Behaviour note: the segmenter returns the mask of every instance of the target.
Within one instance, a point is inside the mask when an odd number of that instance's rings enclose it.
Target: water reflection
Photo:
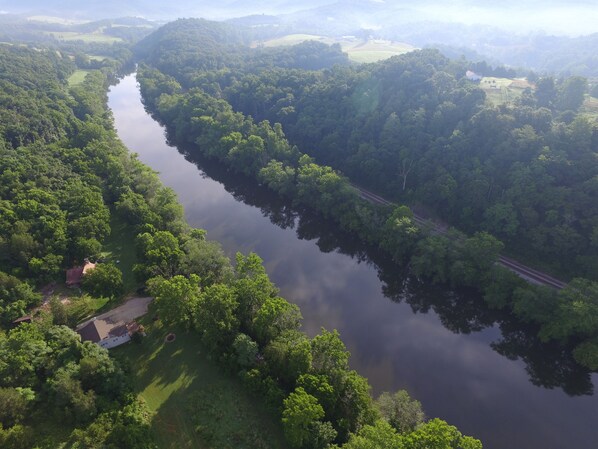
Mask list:
[[[277,196],[251,179],[230,171],[221,164],[194,153],[194,147],[180,144],[178,148],[187,161],[195,164],[210,178],[220,183],[237,200],[257,208],[274,224],[284,229],[295,229],[298,238],[304,240],[314,240],[320,251],[326,253],[335,252],[349,256],[361,263],[365,263],[374,267],[382,284],[382,293],[392,301],[408,303],[414,313],[427,313],[434,310],[444,327],[457,334],[467,334],[498,326],[501,335],[498,340],[490,343],[491,347],[500,354],[512,360],[520,359],[524,361],[532,384],[547,388],[561,388],[570,396],[594,394],[590,372],[577,364],[572,357],[570,347],[552,343],[542,343],[537,336],[538,328],[523,324],[506,312],[490,309],[476,293],[464,290],[456,291],[443,286],[431,286],[410,275],[406,268],[398,266],[374,248],[369,248],[361,242],[342,232],[332,223],[309,210],[292,206],[291,202]]]
[[[375,392],[404,388],[421,401],[429,415],[442,417],[465,432],[482,439],[486,449],[541,449],[589,448],[598,440],[598,400],[592,393],[592,377],[572,361],[566,348],[543,344],[534,337],[536,331],[513,321],[508,315],[488,309],[478,297],[470,292],[426,285],[389,261],[376,251],[337,231],[330,223],[275,196],[252,181],[230,172],[220,165],[191,155],[187,148],[185,157],[165,144],[162,130],[143,110],[133,78],[127,78],[109,95],[119,135],[131,149],[139,152],[141,160],[160,172],[161,180],[176,191],[185,208],[188,221],[193,225],[207,229],[209,236],[221,242],[228,253],[255,251],[263,258],[269,275],[280,288],[283,296],[299,305],[304,316],[304,331],[316,334],[321,326],[338,329],[352,354],[351,365],[370,380]]]

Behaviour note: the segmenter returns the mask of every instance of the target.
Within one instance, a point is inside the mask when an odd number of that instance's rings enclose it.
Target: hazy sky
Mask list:
[[[598,0],[592,2],[588,1],[571,2],[555,1],[551,2],[525,1],[511,3],[484,1],[471,2],[467,1],[448,2],[415,6],[419,10],[431,18],[442,21],[451,21],[469,24],[483,23],[518,32],[525,32],[529,30],[543,30],[549,33],[577,35],[594,33],[598,32]]]
[[[335,4],[335,8],[325,8],[325,15],[345,15],[344,20],[348,20],[346,10],[356,10],[355,16],[350,19],[357,24],[365,20],[372,29],[376,24],[369,18],[376,12],[388,22],[394,16],[404,24],[406,20],[417,21],[421,20],[489,25],[524,34],[542,30],[550,34],[582,35],[598,32],[598,0],[500,0],[417,0],[302,0],[221,0],[217,2],[210,0],[130,0],[0,0],[0,11],[54,14],[63,16],[95,18],[119,17],[125,15],[135,15],[156,19],[171,20],[178,17],[201,17],[219,19],[229,18],[252,14],[276,14],[294,12],[300,9],[309,9]]]

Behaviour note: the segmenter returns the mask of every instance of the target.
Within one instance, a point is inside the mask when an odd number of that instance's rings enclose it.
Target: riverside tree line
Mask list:
[[[131,155],[117,138],[105,104],[108,77],[112,70],[90,72],[81,86],[68,87],[67,78],[76,69],[70,57],[49,50],[7,46],[0,49],[2,93],[0,139],[0,248],[0,318],[0,446],[8,448],[50,447],[95,448],[153,448],[151,417],[143,401],[132,394],[131,375],[100,347],[84,341],[64,323],[72,324],[58,304],[38,313],[34,322],[11,326],[12,321],[42,302],[37,288],[49,281],[64,278],[64,269],[101,250],[117,217],[136,233],[135,246],[140,258],[133,271],[155,298],[155,309],[165,323],[181,323],[200,334],[206,349],[228,370],[237,371],[246,386],[268,402],[281,421],[289,446],[300,448],[428,447],[478,449],[482,444],[439,419],[426,420],[420,406],[404,392],[383,395],[374,402],[367,380],[348,367],[349,354],[336,331],[323,331],[312,340],[300,331],[301,315],[297,307],[279,296],[256,254],[238,255],[234,265],[225,256],[217,243],[206,240],[204,231],[188,227],[174,193],[161,185],[155,173]],[[114,265],[88,287],[91,294],[115,295],[121,286],[120,271]]]
[[[540,339],[573,345],[576,362],[591,369],[598,368],[598,326],[594,319],[598,305],[598,286],[594,280],[596,256],[593,236],[598,216],[591,186],[598,172],[595,157],[598,132],[595,125],[575,112],[583,99],[584,81],[573,77],[557,83],[549,78],[538,81],[537,90],[525,92],[518,104],[495,107],[484,104],[484,92],[458,76],[464,68],[429,49],[363,67],[348,67],[339,54],[331,57],[331,47],[313,43],[292,47],[285,52],[246,48],[240,30],[230,31],[223,25],[204,21],[184,20],[167,25],[140,43],[137,50],[151,66],[139,70],[142,94],[148,108],[171,129],[174,141],[192,144],[196,151],[215,159],[337,222],[339,226],[387,252],[397,263],[409,265],[413,273],[434,282],[477,288],[490,307],[507,309],[523,321],[537,324]],[[506,243],[507,247],[517,246],[544,257],[556,265],[567,263],[578,276],[562,291],[530,285],[495,263]],[[426,202],[472,236],[453,229],[442,235],[417,227],[409,207],[378,207],[361,200],[340,169],[353,179],[404,200]],[[331,69],[316,72],[301,67],[326,60]],[[244,112],[273,120],[258,122]],[[199,36],[203,45],[193,44]]]

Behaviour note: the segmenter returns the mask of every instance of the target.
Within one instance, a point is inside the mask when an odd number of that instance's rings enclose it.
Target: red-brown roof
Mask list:
[[[94,319],[82,328],[76,331],[80,334],[82,341],[91,341],[96,343],[104,339],[109,336],[111,328],[110,324],[103,320],[96,320]]]
[[[77,267],[67,270],[66,275],[66,282],[67,286],[75,285],[80,283],[82,278],[85,273],[94,268],[95,268],[96,264],[90,262],[86,262],[85,265]]]
[[[109,331],[109,335],[115,337],[119,337],[124,335],[128,333],[128,330],[126,324],[122,324],[118,326],[113,328]]]
[[[70,286],[70,285],[74,285],[80,283],[83,273],[83,267],[77,267],[67,270],[66,275],[66,284]]]
[[[139,331],[140,329],[140,327],[138,323],[134,321],[127,323],[127,328],[130,335],[131,335]]]

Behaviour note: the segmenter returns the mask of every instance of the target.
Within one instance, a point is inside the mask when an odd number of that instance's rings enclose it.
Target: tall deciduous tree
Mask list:
[[[235,298],[234,291],[231,287],[223,284],[215,284],[205,288],[200,295],[194,310],[194,323],[196,330],[202,335],[202,340],[207,347],[215,353],[219,351],[224,351],[229,348],[238,332],[239,322],[236,316],[236,311],[238,307],[238,303]]]
[[[101,296],[113,298],[122,293],[123,289],[122,271],[112,263],[103,263],[90,270],[83,276],[82,283],[83,289],[95,296]]]
[[[400,433],[405,433],[413,431],[422,423],[424,422],[425,416],[419,401],[413,400],[405,390],[400,390],[393,394],[386,392],[382,393],[376,401],[376,406],[385,420]]]
[[[168,279],[161,277],[151,278],[147,283],[149,292],[155,299],[154,305],[158,314],[163,321],[170,324],[183,323],[188,324],[191,322],[192,312],[196,309],[200,294],[200,277],[192,273],[188,278],[178,275]]]
[[[283,430],[287,439],[292,447],[297,448],[304,448],[310,439],[314,427],[324,416],[324,410],[315,397],[310,395],[302,388],[298,387],[295,391],[290,394],[284,401],[284,407],[282,415]]]

